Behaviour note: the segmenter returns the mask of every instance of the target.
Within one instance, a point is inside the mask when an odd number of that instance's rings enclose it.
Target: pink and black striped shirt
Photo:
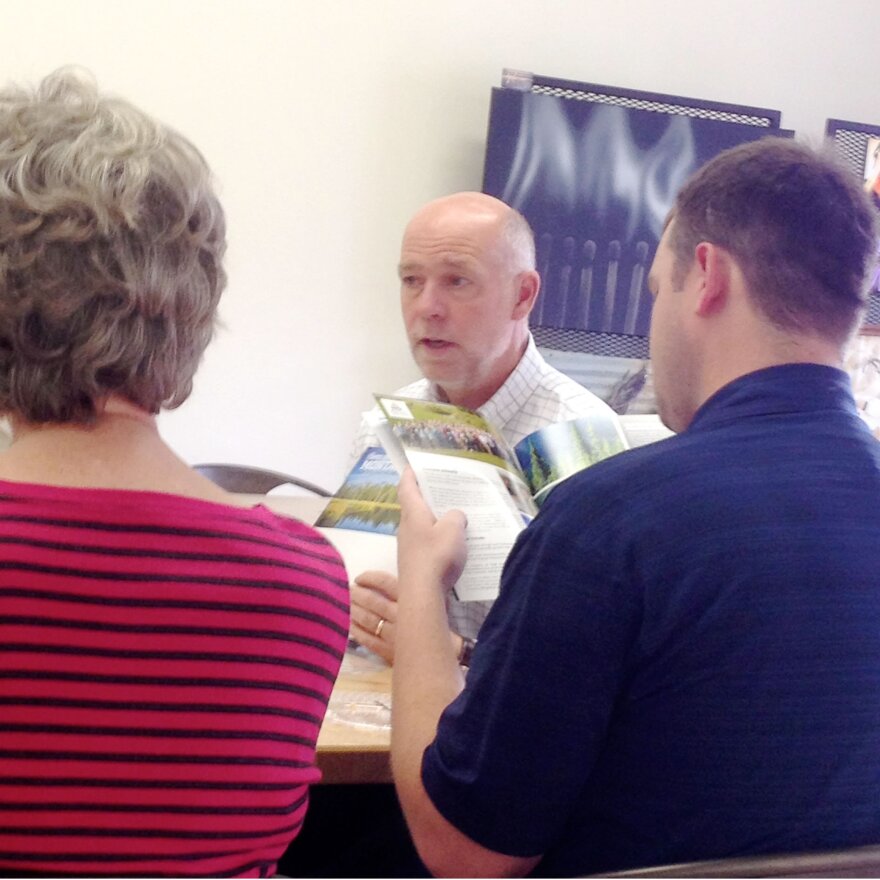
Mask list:
[[[349,602],[346,574],[336,551],[310,527],[260,508],[246,509],[158,493],[47,487],[0,481],[0,874],[265,876],[274,872],[275,863],[304,821],[310,783],[316,782],[315,743],[346,642]]]

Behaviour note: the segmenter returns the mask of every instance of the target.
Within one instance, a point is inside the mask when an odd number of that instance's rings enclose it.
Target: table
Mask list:
[[[379,658],[360,648],[358,652],[349,650],[344,657],[342,669],[335,685],[317,743],[317,763],[322,772],[322,782],[328,784],[351,783],[388,783],[392,781],[390,762],[391,667]]]
[[[322,772],[322,783],[333,784],[391,783],[392,779],[390,764],[390,724],[391,668],[375,655],[362,649],[349,649],[345,655],[317,743],[317,763]],[[396,540],[393,536],[372,534],[343,529],[319,529],[339,550],[351,577],[362,571],[372,568],[396,572]],[[315,496],[285,495],[240,495],[235,497],[245,506],[259,503],[279,513],[313,523],[326,505],[328,499]]]

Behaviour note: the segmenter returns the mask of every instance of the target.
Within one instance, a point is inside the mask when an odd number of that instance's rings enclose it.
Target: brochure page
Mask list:
[[[427,503],[438,517],[450,509],[462,509],[467,517],[468,561],[455,589],[456,597],[462,601],[482,601],[497,598],[502,566],[518,534],[537,511],[520,473],[514,454],[499,433],[476,413],[446,404],[377,396],[378,402],[388,421],[378,427],[379,436],[396,464],[408,462],[414,471]]]
[[[331,527],[391,535],[396,534],[400,516],[400,510],[397,498],[398,471],[383,448],[371,447],[366,449],[315,523],[319,527]]]
[[[618,417],[610,410],[606,412],[598,410],[591,415],[565,422],[551,424],[532,433],[519,442],[515,448],[517,459],[534,498],[535,503],[539,507],[552,489],[565,479],[597,462],[627,449],[628,444]]]

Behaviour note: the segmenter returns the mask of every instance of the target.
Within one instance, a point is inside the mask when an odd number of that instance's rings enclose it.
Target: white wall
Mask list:
[[[164,434],[186,459],[251,462],[297,473],[334,488],[342,476],[354,430],[373,390],[390,390],[416,377],[400,330],[395,271],[400,231],[410,212],[427,199],[459,189],[479,188],[490,91],[505,66],[552,76],[780,109],[784,125],[818,142],[827,116],[880,124],[880,96],[872,75],[880,42],[880,18],[873,0],[603,0],[240,0],[151,0],[5,0],[0,6],[2,79],[34,80],[66,62],[89,66],[105,89],[122,94],[187,134],[203,150],[217,175],[228,216],[230,284],[221,309],[226,328],[209,350],[190,402],[161,419]]]

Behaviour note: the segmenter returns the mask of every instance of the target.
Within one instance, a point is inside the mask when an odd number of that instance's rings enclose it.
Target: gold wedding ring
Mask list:
[[[381,639],[381,633],[386,621],[384,618],[380,618],[378,622],[374,632],[374,636]]]

